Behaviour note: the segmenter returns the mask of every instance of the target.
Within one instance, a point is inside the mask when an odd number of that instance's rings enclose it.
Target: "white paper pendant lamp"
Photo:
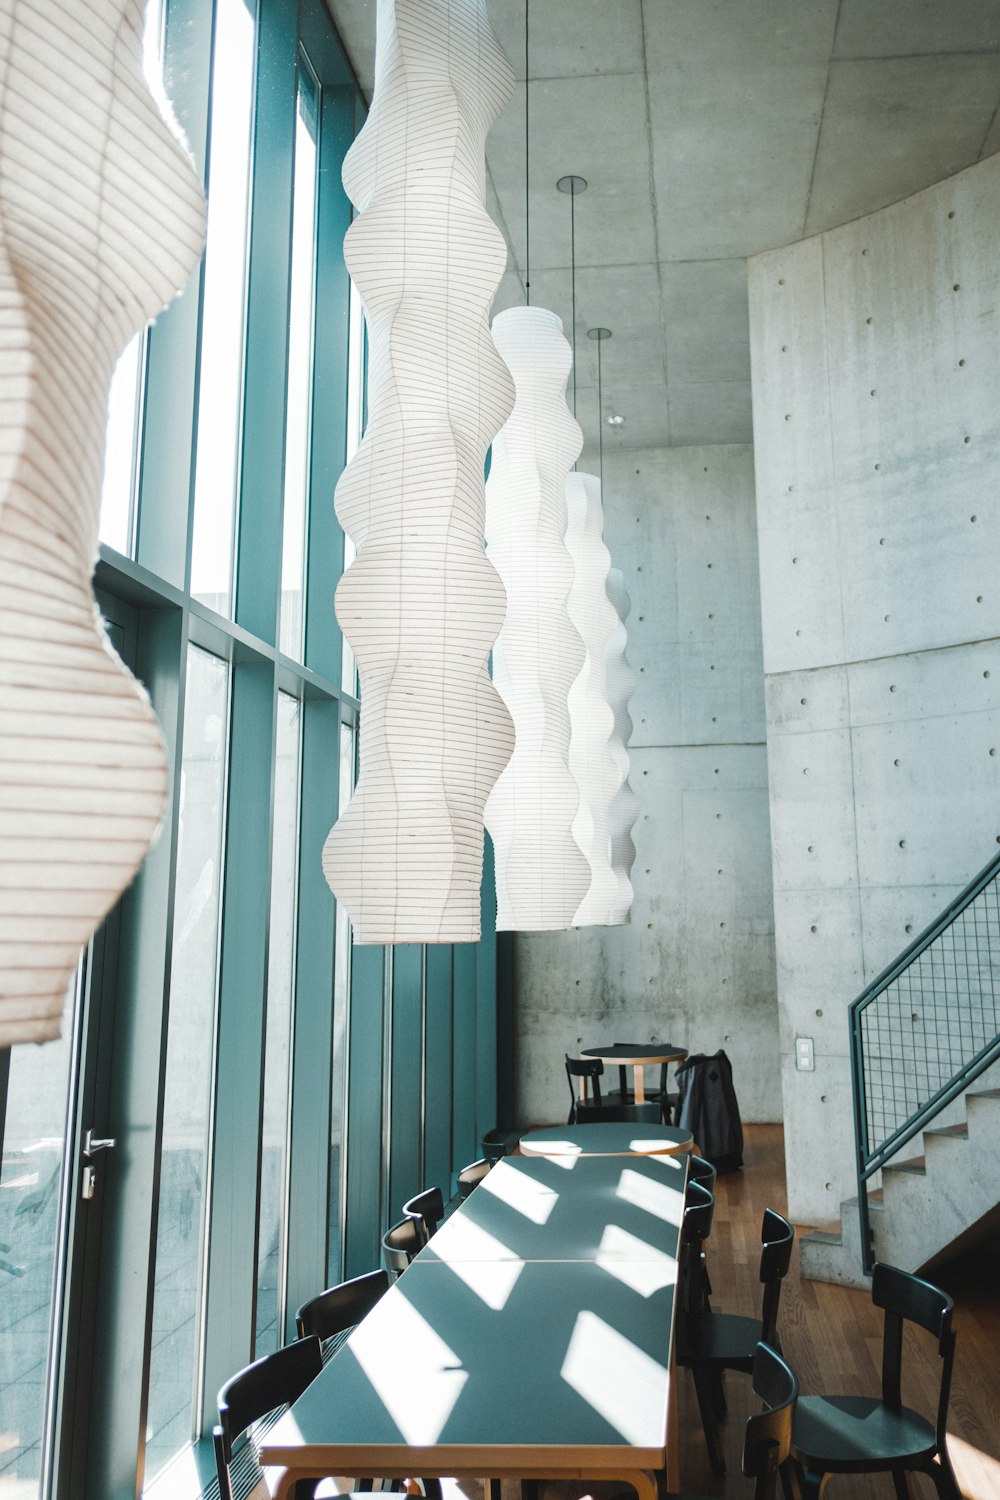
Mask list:
[[[166,758],[149,700],[116,655],[100,623],[91,587],[97,542],[108,389],[116,360],[126,343],[183,285],[201,252],[204,202],[189,157],[153,102],[141,70],[142,0],[50,0],[32,5],[0,0],[0,618],[0,1046],[57,1036],[65,994],[83,945],[135,873],[158,827],[166,793]]]
[[[507,590],[508,611],[493,651],[494,681],[516,725],[516,748],[487,802],[486,817],[496,856],[497,930],[558,930],[570,927],[590,882],[589,866],[571,831],[579,804],[579,791],[569,766],[570,726],[568,694],[584,663],[584,643],[568,612],[568,597],[573,581],[573,561],[567,549],[566,478],[582,446],[582,432],[567,408],[565,390],[572,357],[559,317],[543,308],[519,307],[500,314],[493,322],[493,340],[511,371],[517,392],[514,410],[494,442],[486,491],[488,552]]]
[[[611,559],[603,540],[603,518],[600,482],[596,477],[574,471],[565,482],[568,513],[567,545],[574,564],[574,579],[568,601],[570,617],[584,640],[586,655],[584,666],[569,691],[571,725],[570,766],[579,788],[580,804],[573,826],[574,835],[588,862],[591,882],[573,920],[576,926],[607,925],[622,922],[617,877],[611,863],[610,828],[611,805],[621,783],[621,772],[611,749],[615,718],[607,697],[606,670],[608,647],[620,622],[605,588]]]
[[[514,746],[511,720],[487,673],[488,656],[505,614],[505,591],[484,550],[484,462],[487,448],[514,405],[513,383],[489,336],[488,311],[507,260],[504,240],[484,209],[485,134],[513,92],[513,73],[490,28],[483,0],[378,0],[375,93],[367,122],[345,161],[344,184],[359,213],[345,240],[345,260],[365,304],[369,338],[368,428],[336,490],[337,513],[358,554],[337,590],[337,616],[357,658],[361,681],[360,778],[353,798],[329,836],[322,859],[328,883],[349,911],[359,943],[475,941],[479,936],[484,804]]]
[[[630,876],[636,853],[632,832],[639,814],[639,802],[629,782],[630,759],[627,746],[634,728],[628,705],[638,679],[626,656],[627,640],[626,622],[631,607],[621,571],[613,568],[608,572],[607,587],[608,597],[618,617],[618,623],[608,642],[606,668],[607,693],[614,720],[610,751],[619,770],[620,784],[611,804],[609,820],[611,862],[618,884],[617,902],[612,908],[612,921],[616,923],[628,921],[634,893]]]

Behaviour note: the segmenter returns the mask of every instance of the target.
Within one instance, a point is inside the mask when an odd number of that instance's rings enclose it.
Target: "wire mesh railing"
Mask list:
[[[867,1182],[915,1135],[1000,1056],[1000,858],[999,854],[913,943],[851,1004],[850,1015],[859,1205],[865,1270],[872,1269],[872,1248]]]

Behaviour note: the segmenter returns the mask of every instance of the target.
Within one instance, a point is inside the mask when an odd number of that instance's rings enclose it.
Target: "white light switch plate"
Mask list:
[[[811,1071],[815,1070],[813,1038],[799,1037],[796,1040],[796,1068],[800,1071]]]

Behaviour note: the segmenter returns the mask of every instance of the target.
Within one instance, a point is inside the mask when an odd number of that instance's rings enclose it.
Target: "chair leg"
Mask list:
[[[430,1500],[442,1500],[442,1491],[440,1479],[435,1478],[422,1478],[425,1496]]]
[[[892,1475],[897,1500],[915,1500],[915,1495],[912,1478],[909,1472],[903,1469],[894,1469]]]
[[[488,1479],[488,1491],[490,1500],[501,1500],[501,1480],[494,1478]]]
[[[939,1451],[936,1461],[932,1461],[927,1471],[935,1484],[940,1500],[962,1500],[962,1493],[959,1487],[949,1457],[943,1448]]]
[[[823,1471],[811,1469],[800,1469],[800,1489],[802,1500],[821,1500],[831,1476]]]
[[[692,1365],[692,1374],[710,1462],[713,1472],[717,1475],[725,1474],[726,1468],[721,1449],[714,1402],[715,1394],[713,1373],[705,1368]]]

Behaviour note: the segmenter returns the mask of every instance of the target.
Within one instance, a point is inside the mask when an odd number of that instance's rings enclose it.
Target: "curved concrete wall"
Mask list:
[[[1000,179],[998,155],[923,193],[842,228],[749,261],[756,478],[784,1105],[791,1212],[799,1220],[818,1223],[838,1217],[840,1199],[854,1194],[852,1117],[846,1011],[851,1000],[996,852],[1000,837]],[[795,1071],[795,1036],[815,1039],[816,1071]]]

